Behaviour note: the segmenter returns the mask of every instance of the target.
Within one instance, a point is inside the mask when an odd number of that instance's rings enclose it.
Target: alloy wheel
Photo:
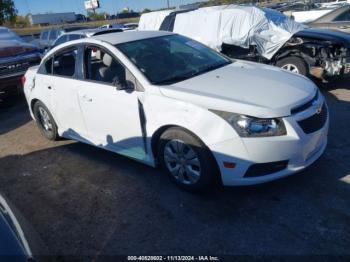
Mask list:
[[[39,112],[39,119],[42,126],[46,131],[52,131],[53,126],[52,125],[50,117],[46,110],[42,107],[40,107],[38,108]]]
[[[184,142],[180,140],[171,140],[166,143],[164,150],[164,161],[167,168],[176,180],[181,183],[188,185],[195,184],[199,180],[201,173],[201,167],[199,159],[197,155],[193,149],[188,145]]]
[[[286,64],[281,67],[284,69],[290,71],[294,73],[300,74],[299,73],[299,69],[293,64]]]

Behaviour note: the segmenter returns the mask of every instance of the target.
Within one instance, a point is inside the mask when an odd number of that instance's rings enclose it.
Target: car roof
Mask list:
[[[107,29],[96,28],[92,29],[85,29],[68,32],[65,33],[60,36],[60,37],[68,35],[80,35],[88,37],[91,37],[95,35],[105,34],[119,32],[123,32],[122,30],[118,31],[116,31],[120,29],[111,28]]]
[[[344,5],[346,6],[339,7],[331,11],[316,19],[312,22],[310,23],[316,22],[320,23],[323,22],[325,23],[330,22],[340,15],[346,12],[350,9],[350,5]]]
[[[145,39],[152,38],[169,35],[173,35],[175,33],[170,32],[160,31],[125,31],[127,32],[119,33],[112,33],[95,36],[91,37],[94,38],[94,39],[107,42],[113,45],[140,40]]]

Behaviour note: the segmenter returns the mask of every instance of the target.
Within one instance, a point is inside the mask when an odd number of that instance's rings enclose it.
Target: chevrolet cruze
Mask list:
[[[112,151],[152,166],[161,165],[177,185],[188,190],[198,190],[209,187],[216,179],[226,185],[250,185],[269,181],[290,175],[307,167],[320,157],[326,146],[329,119],[325,99],[314,84],[304,77],[275,67],[230,59],[199,43],[183,36],[167,32],[144,31],[106,34],[63,44],[49,51],[38,66],[30,68],[23,79],[25,93],[31,113],[43,135],[51,140],[63,137],[76,140]]]

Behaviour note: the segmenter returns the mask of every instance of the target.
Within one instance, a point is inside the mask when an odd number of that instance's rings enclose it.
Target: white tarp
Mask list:
[[[143,14],[140,18],[138,29],[139,30],[159,30],[160,27],[162,23],[166,16],[167,16],[172,12],[175,10],[161,10],[163,11],[159,11],[147,13]]]
[[[269,9],[265,9],[251,6],[226,5],[228,6],[218,6],[203,8],[185,13],[177,14],[174,27],[174,32],[190,37],[211,47],[220,51],[222,43],[230,44],[242,47],[247,48],[251,45],[256,45],[259,53],[267,59],[271,59],[276,52],[290,39],[292,35],[301,30],[305,29],[305,26],[294,21],[279,12]]]

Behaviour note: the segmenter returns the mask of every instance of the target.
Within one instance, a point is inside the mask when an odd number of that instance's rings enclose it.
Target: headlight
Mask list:
[[[212,112],[223,118],[225,120],[234,128],[241,137],[258,137],[279,136],[286,135],[286,129],[282,119],[280,118],[265,118],[267,119],[257,118],[228,112],[213,110],[209,110]]]

